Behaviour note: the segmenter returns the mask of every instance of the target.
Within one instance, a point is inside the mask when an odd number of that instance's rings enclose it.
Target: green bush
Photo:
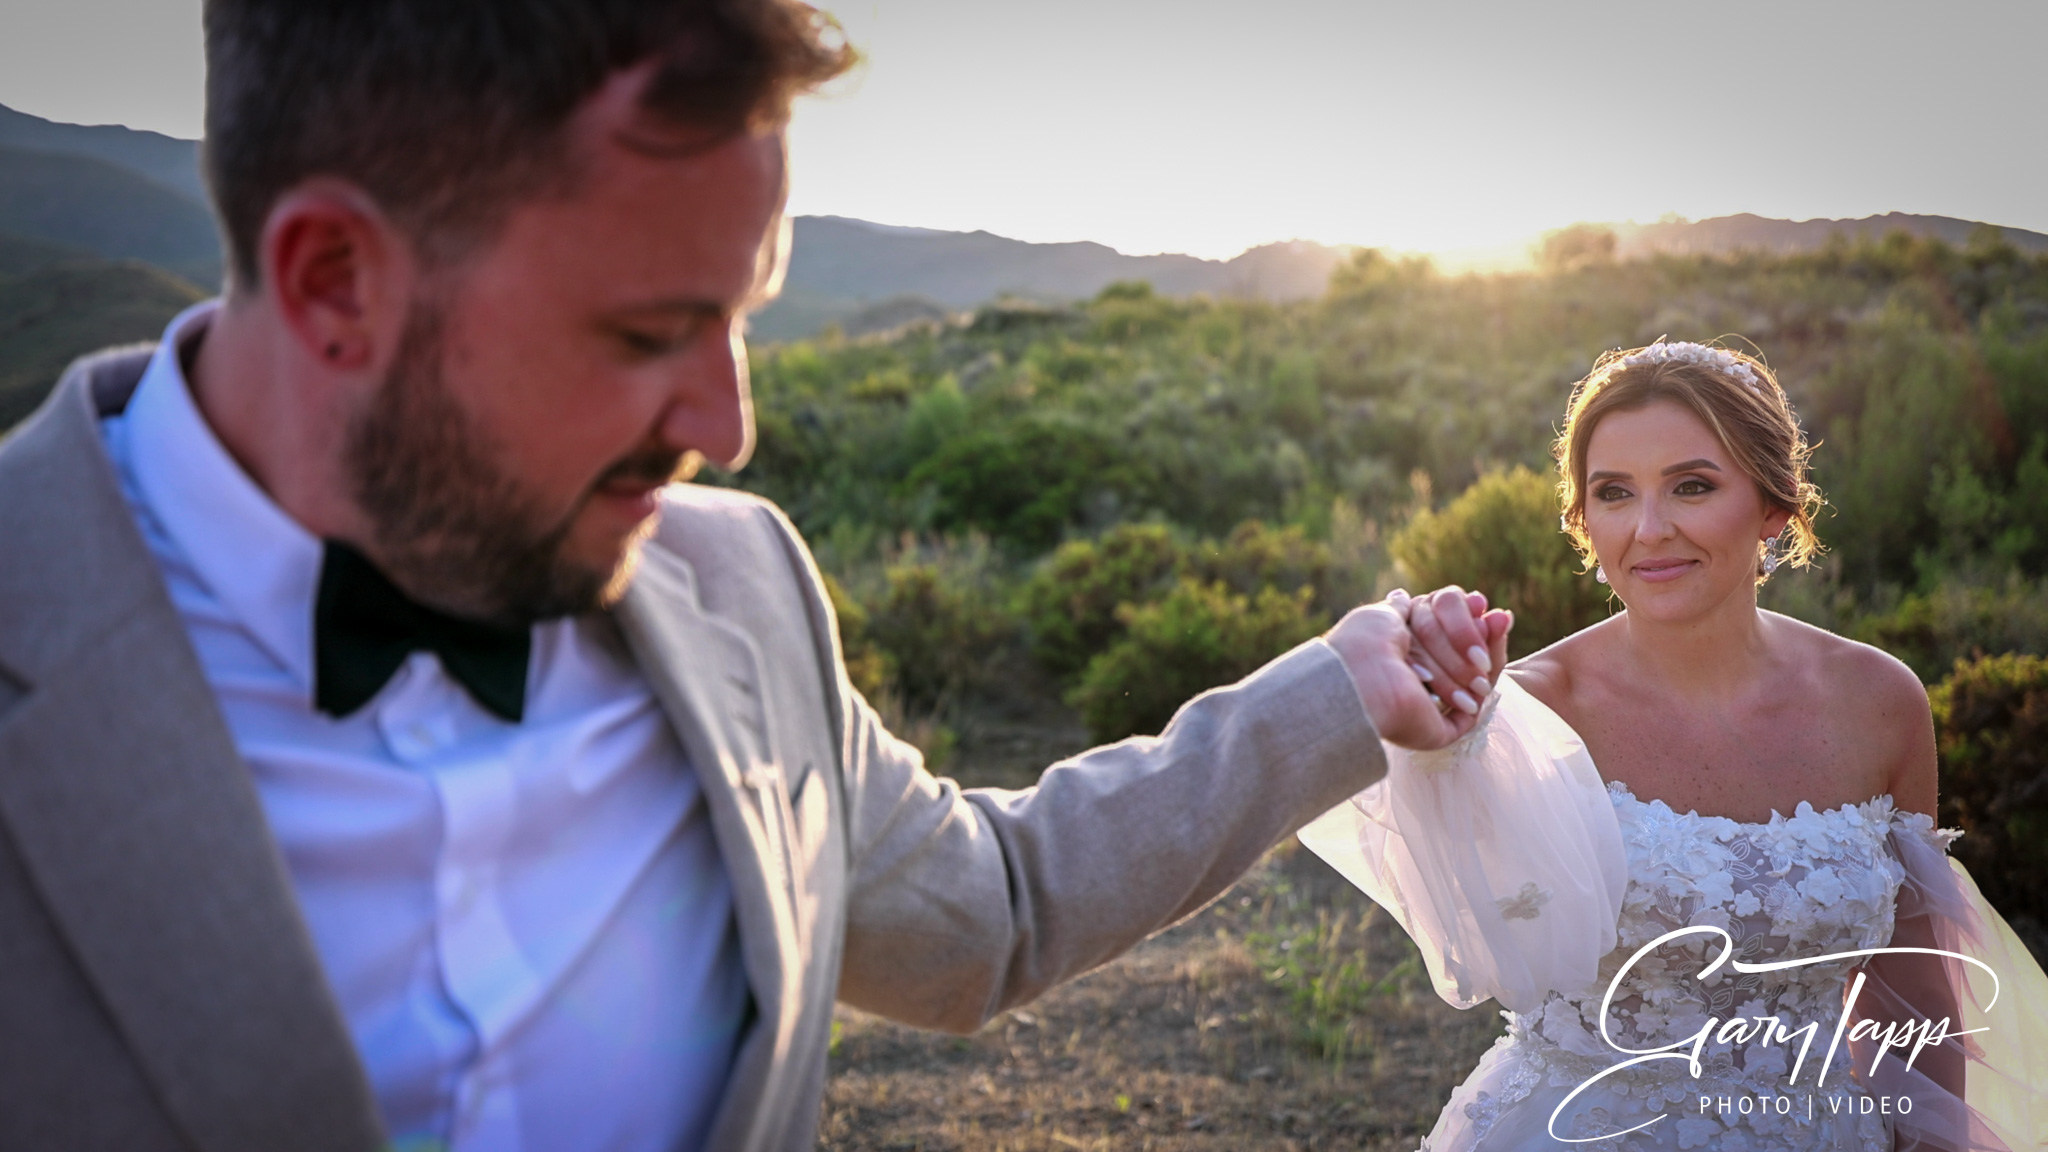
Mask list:
[[[1484,474],[1441,511],[1420,510],[1388,545],[1414,592],[1453,584],[1485,592],[1493,606],[1512,609],[1516,619],[1510,638],[1510,657],[1524,656],[1607,616],[1607,591],[1581,572],[1579,557],[1559,527],[1555,492],[1550,480],[1524,467]]]
[[[943,531],[977,529],[1029,555],[1053,546],[1066,528],[1080,520],[1090,499],[1119,490],[1125,469],[1120,449],[1110,436],[1081,421],[1028,417],[1007,425],[983,427],[951,439],[909,471],[907,487],[931,492],[934,502],[932,526]]]
[[[1319,602],[1331,578],[1332,561],[1329,546],[1309,538],[1300,527],[1292,525],[1274,529],[1256,520],[1242,522],[1221,542],[1204,541],[1195,550],[1195,566],[1201,577],[1221,582],[1237,593],[1251,595],[1268,586],[1290,592],[1305,586],[1315,590]]]
[[[1937,730],[1942,790],[1940,823],[1962,828],[1966,834],[1953,849],[1993,906],[2028,933],[2048,923],[2048,659],[2024,654],[2005,654],[1956,663],[1953,673],[1929,693]]]
[[[844,665],[854,688],[872,703],[879,699],[894,678],[894,668],[888,654],[876,645],[869,631],[869,618],[866,610],[831,574],[824,574],[824,584],[838,621]]]
[[[1360,574],[1339,571],[1328,544],[1309,538],[1300,526],[1270,527],[1258,521],[1246,521],[1221,540],[1201,540],[1186,546],[1165,524],[1122,524],[1095,540],[1072,541],[1062,546],[1028,581],[1021,596],[1021,612],[1032,633],[1032,653],[1053,676],[1070,683],[1099,656],[1128,634],[1129,609],[1158,603],[1176,591],[1183,578],[1218,584],[1249,601],[1267,589],[1295,595],[1305,590],[1314,615],[1330,619],[1351,605]]]
[[[1158,598],[1189,565],[1188,553],[1164,524],[1122,524],[1095,541],[1079,540],[1062,545],[1026,584],[1021,598],[1023,616],[1031,631],[1033,653],[1048,671],[1061,678],[1073,677],[1124,631],[1117,614],[1121,606]]]
[[[893,565],[886,570],[886,591],[869,613],[868,632],[894,672],[893,685],[907,711],[933,713],[955,704],[964,695],[987,684],[993,656],[1013,642],[1017,624],[995,595],[970,579],[934,564],[913,562]]]
[[[1324,631],[1328,621],[1312,609],[1313,589],[1303,587],[1290,594],[1268,586],[1247,597],[1222,583],[1183,578],[1165,598],[1151,604],[1127,605],[1119,610],[1126,634],[1092,660],[1068,700],[1080,710],[1093,738],[1103,742],[1139,733],[1158,733],[1184,701],[1204,690],[1242,678],[1282,652]]]
[[[1958,662],[1991,653],[2014,652],[2048,653],[2048,580],[2028,580],[2012,575],[2000,582],[1980,584],[1956,580],[1940,585],[1930,592],[1905,594],[1892,605],[1853,616],[1841,629],[1848,636],[1881,648],[1902,660],[1928,683]]]

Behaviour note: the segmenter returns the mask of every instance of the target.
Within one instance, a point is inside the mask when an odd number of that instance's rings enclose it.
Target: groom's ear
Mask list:
[[[321,364],[329,373],[377,373],[390,356],[407,312],[407,292],[414,286],[410,246],[365,192],[340,180],[313,179],[281,196],[266,222],[261,251],[263,285],[304,359]]]

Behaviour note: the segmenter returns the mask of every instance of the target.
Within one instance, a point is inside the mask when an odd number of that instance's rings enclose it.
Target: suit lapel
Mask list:
[[[617,613],[637,661],[658,695],[700,780],[732,888],[747,973],[760,1017],[780,1050],[796,1014],[789,1010],[789,990],[798,979],[803,947],[792,906],[785,787],[771,739],[774,728],[758,671],[760,658],[751,638],[738,628],[702,610],[689,563],[651,543],[642,548],[638,567]]]
[[[47,907],[163,1103],[194,1144],[205,1150],[372,1147],[382,1143],[373,1096],[323,974],[251,782],[102,451],[97,414],[122,406],[145,361],[132,353],[83,363],[66,374],[51,402],[7,440],[0,456],[0,534],[9,554],[0,567],[0,662],[15,685],[0,701],[0,817]]]

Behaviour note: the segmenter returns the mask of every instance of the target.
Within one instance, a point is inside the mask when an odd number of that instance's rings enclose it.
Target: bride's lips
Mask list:
[[[1664,582],[1676,579],[1697,567],[1698,561],[1670,559],[1658,559],[1640,563],[1632,567],[1631,571],[1638,579],[1648,582]]]

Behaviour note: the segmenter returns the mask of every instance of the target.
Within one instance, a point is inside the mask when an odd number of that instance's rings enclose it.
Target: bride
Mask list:
[[[1458,1008],[1497,999],[1509,1028],[1450,1099],[1423,1149],[1779,1149],[2040,1148],[2047,1139],[2048,981],[1945,851],[1955,833],[1936,830],[1936,753],[1927,696],[1914,673],[1883,652],[1757,607],[1757,588],[1780,564],[1805,565],[1817,550],[1805,438],[1771,371],[1749,355],[1693,343],[1661,343],[1604,357],[1574,390],[1556,447],[1564,529],[1626,609],[1510,666],[1493,692],[1482,678],[1459,706],[1486,697],[1477,727],[1450,748],[1423,754],[1391,748],[1387,779],[1302,830],[1301,840],[1392,912],[1421,948],[1439,994]],[[1424,679],[1465,674],[1477,666],[1436,639],[1466,599],[1453,592],[1406,603]]]

